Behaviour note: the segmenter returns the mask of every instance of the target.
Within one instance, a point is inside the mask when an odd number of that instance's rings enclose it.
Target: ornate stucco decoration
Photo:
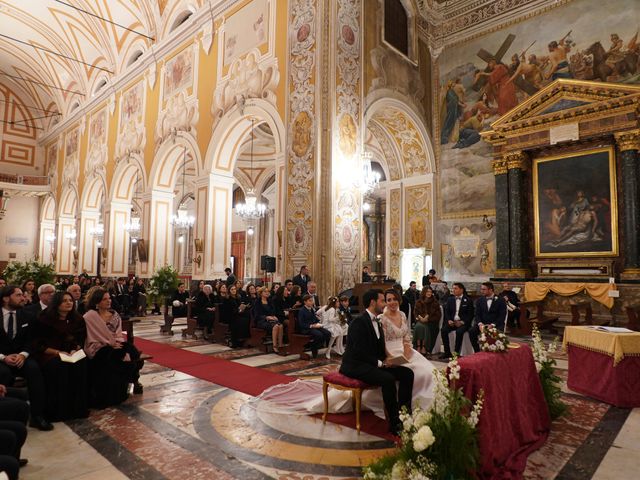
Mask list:
[[[79,171],[79,159],[80,137],[80,128],[76,127],[66,133],[64,140],[64,151],[65,157],[62,179],[62,184],[63,188],[70,187],[77,187]]]
[[[245,56],[237,59],[230,66],[229,73],[218,85],[215,91],[213,104],[211,110],[214,117],[214,127],[221,118],[238,103],[239,99],[260,98],[266,100],[275,105],[276,101],[276,91],[280,78],[277,59],[273,57],[262,60],[259,49],[254,49]]]
[[[90,178],[96,175],[103,175],[105,172],[105,168],[107,161],[108,152],[106,140],[107,136],[108,120],[107,109],[106,107],[91,115],[89,132],[88,151],[85,163],[85,177]]]
[[[313,208],[312,202],[314,177],[314,152],[317,139],[315,131],[317,120],[315,102],[316,85],[315,81],[317,37],[316,10],[316,0],[294,0],[290,7],[290,45],[289,78],[291,90],[289,96],[289,119],[288,146],[287,205],[286,244],[286,271],[294,271],[293,259],[307,263],[311,260],[313,226],[312,222]]]
[[[145,104],[146,98],[144,84],[144,80],[140,79],[137,83],[127,89],[121,94],[119,107],[120,117],[118,127],[118,135],[115,154],[116,164],[126,157],[133,153],[141,153],[146,145],[146,129],[144,123]]]
[[[194,43],[176,54],[164,63],[161,72],[160,102],[155,134],[155,150],[157,151],[165,140],[178,132],[185,132],[196,138],[196,126],[199,119],[199,114],[197,92],[197,86],[199,49],[198,42]]]

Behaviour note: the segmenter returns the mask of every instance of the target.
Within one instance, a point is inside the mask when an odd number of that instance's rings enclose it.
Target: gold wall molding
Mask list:
[[[504,154],[504,161],[508,170],[517,169],[525,170],[527,168],[529,159],[527,153],[520,151],[516,151]]]
[[[503,159],[498,159],[493,161],[492,162],[492,166],[494,173],[494,175],[497,175],[506,174],[508,170],[507,163],[507,161]]]

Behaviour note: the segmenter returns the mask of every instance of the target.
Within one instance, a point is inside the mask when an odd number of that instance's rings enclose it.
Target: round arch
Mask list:
[[[183,164],[182,160],[183,155],[187,154],[187,164],[193,163],[195,167],[195,175],[197,179],[200,175],[202,170],[202,160],[198,146],[194,138],[190,135],[178,132],[175,137],[170,136],[161,144],[156,153],[149,178],[149,185],[152,190],[157,191],[163,191],[172,193],[177,181],[177,176]]]
[[[101,209],[105,199],[104,197],[106,192],[106,183],[104,179],[101,175],[93,177],[89,182],[84,185],[80,203],[80,207],[81,211],[86,211],[99,212]]]
[[[138,155],[132,155],[129,161],[121,161],[117,166],[112,179],[109,194],[109,198],[111,202],[131,202],[135,193],[136,181],[142,181],[142,191],[144,191],[147,183],[146,178],[145,171],[141,157]]]
[[[252,118],[255,120],[253,126],[256,127],[262,123],[267,123],[273,135],[275,146],[275,159],[285,152],[286,146],[286,138],[285,127],[276,108],[271,103],[261,99],[248,99],[242,110],[237,106],[233,108],[221,118],[214,130],[205,156],[204,173],[217,173],[231,178],[244,139],[252,129]]]
[[[55,199],[52,195],[48,195],[43,201],[40,213],[40,221],[43,222],[52,221],[50,222],[55,222],[56,218],[56,203]]]
[[[77,212],[78,200],[78,194],[76,188],[72,186],[66,186],[62,191],[58,208],[58,217],[75,217]]]
[[[412,103],[403,96],[395,92],[386,90],[376,92],[375,98],[368,98],[368,103],[364,115],[364,124],[368,125],[371,120],[378,118],[383,114],[387,115],[394,114],[408,126],[412,127],[417,133],[418,141],[425,155],[425,161],[427,165],[427,173],[435,173],[436,169],[435,155],[431,139],[428,133],[420,114],[412,104]],[[406,176],[408,170],[404,167]],[[404,150],[400,146],[398,151]]]

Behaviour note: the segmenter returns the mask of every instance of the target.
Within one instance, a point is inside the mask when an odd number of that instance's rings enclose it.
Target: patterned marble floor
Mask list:
[[[147,361],[141,380],[145,388],[143,395],[134,396],[118,407],[92,412],[89,419],[56,424],[54,432],[41,432],[31,429],[23,454],[30,462],[21,472],[22,479],[186,479],[226,479],[329,480],[360,478],[361,467],[393,446],[388,441],[364,433],[357,435],[354,429],[329,423],[325,425],[317,418],[306,416],[286,416],[257,411],[246,395]],[[553,423],[550,438],[542,448],[530,456],[524,479],[636,479],[640,455],[640,410],[618,409],[568,391],[565,385],[565,401],[570,405],[570,414]],[[174,326],[174,336],[159,334],[159,318],[147,317],[135,326],[136,336],[278,373],[308,378],[318,377],[338,364],[339,358],[302,361],[295,356],[283,357],[248,348],[235,350],[201,340],[182,339],[180,326]],[[566,380],[567,358],[560,354],[558,358],[559,375]]]

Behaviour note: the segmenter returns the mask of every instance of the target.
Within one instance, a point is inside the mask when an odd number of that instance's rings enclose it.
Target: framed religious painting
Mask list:
[[[618,254],[617,206],[615,155],[613,147],[601,148],[550,157],[533,159],[533,183],[535,244],[537,257],[561,257],[614,256]]]

